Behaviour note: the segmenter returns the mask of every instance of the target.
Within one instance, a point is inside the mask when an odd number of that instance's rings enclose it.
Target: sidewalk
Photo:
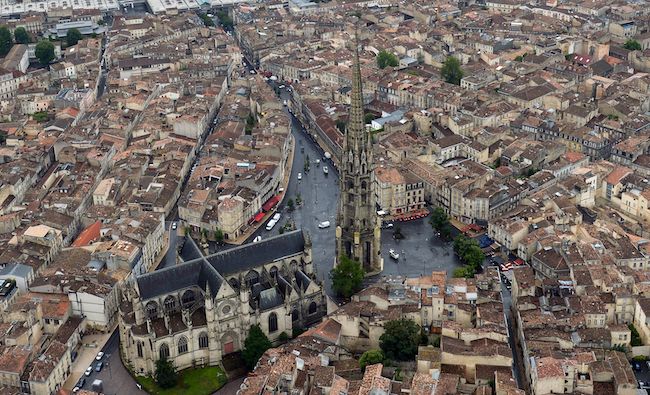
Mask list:
[[[84,336],[81,340],[81,345],[78,351],[77,357],[71,367],[71,371],[70,375],[62,387],[65,389],[72,390],[83,375],[86,369],[94,363],[97,353],[102,350],[102,349],[112,334],[113,331],[109,331],[111,332]]]
[[[286,195],[291,177],[292,169],[294,163],[296,139],[292,136],[292,138],[289,156],[291,160],[287,162],[287,169],[281,184],[284,191],[280,194],[281,198],[276,207],[268,211],[263,218],[263,219],[258,222],[247,227],[241,235],[236,239],[227,241],[226,244],[237,245],[241,245],[261,226],[265,224],[267,220],[275,214],[278,206],[282,204]]]

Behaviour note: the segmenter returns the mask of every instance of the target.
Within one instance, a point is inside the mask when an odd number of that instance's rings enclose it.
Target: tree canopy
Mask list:
[[[14,38],[16,43],[25,44],[29,43],[30,39],[29,35],[24,27],[17,27],[14,31]]]
[[[36,45],[35,50],[35,55],[41,64],[46,65],[50,63],[54,59],[55,55],[54,50],[54,45],[50,42],[46,40],[42,40]]]
[[[66,39],[66,43],[68,46],[72,46],[76,45],[79,41],[83,39],[83,36],[79,30],[75,28],[74,28],[67,30]]]
[[[371,350],[365,351],[362,355],[359,360],[359,367],[364,371],[366,366],[384,362],[385,357],[384,354],[381,350],[373,349]]]
[[[0,26],[0,56],[4,56],[9,53],[13,45],[11,33],[7,27],[3,25],[4,26]]]
[[[465,263],[465,267],[456,269],[454,272],[454,277],[473,277],[475,273],[479,270],[484,259],[485,259],[485,255],[476,241],[463,235],[459,235],[454,240],[454,249],[460,260]]]
[[[339,263],[334,267],[330,273],[330,276],[332,280],[332,286],[335,292],[339,295],[348,298],[361,289],[364,275],[364,271],[360,263],[343,255],[339,258]]]
[[[397,57],[393,54],[385,50],[381,50],[377,56],[377,64],[380,69],[384,69],[384,68],[389,66],[391,67],[395,67],[399,65],[399,61]]]
[[[461,68],[459,60],[452,56],[446,57],[446,59],[441,70],[441,76],[446,82],[451,83],[459,86],[464,74]]]
[[[434,230],[440,233],[440,237],[444,239],[448,239],[451,234],[451,226],[447,215],[442,208],[438,207],[433,210],[431,218],[430,223]]]
[[[177,383],[177,373],[175,368],[172,362],[165,356],[164,356],[156,361],[155,380],[158,386],[163,389],[168,388],[174,387]]]
[[[261,356],[263,355],[265,351],[272,347],[272,343],[270,341],[258,325],[252,325],[250,328],[249,333],[244,343],[244,348],[242,352],[242,357],[248,369],[252,370]]]
[[[233,20],[226,11],[218,11],[216,14],[222,27],[228,30],[233,28],[234,24]]]
[[[420,340],[420,336],[421,328],[414,321],[406,319],[388,321],[384,326],[384,332],[379,339],[381,349],[386,357],[390,359],[405,361],[413,359],[417,353]]]
[[[638,41],[631,39],[630,39],[625,42],[624,47],[626,49],[634,51],[635,50],[640,50],[642,49],[641,45]]]

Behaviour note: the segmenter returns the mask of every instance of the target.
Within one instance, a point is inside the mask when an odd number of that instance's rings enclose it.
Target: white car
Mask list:
[[[394,249],[390,249],[389,252],[390,257],[395,260],[397,260],[399,259],[399,255]]]
[[[90,375],[93,371],[93,367],[91,366],[87,368],[84,373],[85,376],[90,376]]]
[[[253,239],[253,243],[256,243],[262,240],[262,237],[258,235],[259,236],[257,236]]]
[[[267,231],[271,231],[273,228],[277,223],[278,222],[272,219],[267,223],[266,228]]]
[[[323,221],[318,224],[318,228],[322,229],[330,227],[330,221]]]
[[[278,222],[281,218],[281,213],[275,213],[272,218],[274,221]]]
[[[178,223],[174,222],[172,224],[172,230],[176,230],[177,228],[177,224]],[[103,354],[103,353],[100,352],[100,354],[104,355]]]
[[[303,179],[302,178],[302,173],[298,173],[297,178],[299,180]]]
[[[95,359],[98,361],[100,361],[104,356],[104,352],[102,352],[100,351],[97,355]],[[174,224],[174,228],[175,230],[175,225],[177,224]]]
[[[285,87],[285,85],[281,85],[277,88],[282,89],[286,88]]]

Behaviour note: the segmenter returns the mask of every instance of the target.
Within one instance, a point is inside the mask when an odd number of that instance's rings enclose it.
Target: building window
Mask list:
[[[157,303],[152,301],[148,303],[147,303],[146,307],[147,315],[149,318],[156,318],[157,316]]]
[[[269,316],[268,321],[269,331],[270,333],[274,332],[278,330],[277,316],[276,313],[271,313]]]
[[[143,356],[143,349],[142,342],[138,341],[137,344],[137,351],[138,357],[142,358]]]
[[[292,312],[292,321],[297,321],[299,318],[299,313],[297,309],[294,309]]]
[[[173,296],[169,296],[165,299],[164,304],[166,312],[167,311],[171,311],[175,309],[176,305],[175,299]]]
[[[222,314],[225,315],[229,314],[231,310],[231,307],[229,305],[225,305],[222,309]]]
[[[207,333],[204,332],[199,335],[199,348],[203,349],[204,348],[208,348],[209,342],[208,336]]]
[[[188,352],[188,345],[187,338],[183,336],[183,337],[180,338],[178,342],[178,352],[179,354],[183,354]]]
[[[317,311],[317,304],[315,302],[311,302],[308,310],[310,315],[313,314],[315,314]]]
[[[193,303],[195,300],[195,296],[194,291],[190,290],[188,290],[184,292],[182,296],[182,303],[183,305],[187,305]]]
[[[165,343],[164,343],[160,346],[159,353],[160,359],[167,358],[169,358],[170,353],[169,352],[169,348],[167,344]]]

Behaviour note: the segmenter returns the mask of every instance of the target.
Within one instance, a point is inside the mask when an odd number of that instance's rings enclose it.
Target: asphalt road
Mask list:
[[[176,265],[178,253],[177,252],[177,245],[180,238],[182,241],[183,237],[178,237],[178,229],[173,231],[172,226],[173,221],[165,221],[165,228],[169,236],[169,240],[168,249],[163,259],[158,266],[156,270]],[[179,222],[175,221],[177,224]]]
[[[317,144],[313,142],[297,120],[292,117],[292,131],[296,142],[294,159],[291,176],[284,200],[278,207],[278,211],[282,213],[282,219],[271,231],[267,231],[264,223],[246,242],[250,242],[257,236],[264,238],[279,234],[279,229],[288,222],[292,223],[308,232],[311,237],[313,245],[313,257],[316,274],[319,279],[323,280],[329,293],[330,287],[329,272],[333,266],[335,255],[335,220],[338,198],[338,176],[330,161],[323,162],[324,153]],[[299,196],[302,203],[291,212],[287,207],[287,203],[290,198],[295,202]],[[330,220],[331,226],[325,229],[318,229],[318,223]],[[328,166],[329,170],[327,176],[323,171],[323,166]],[[309,163],[309,170],[305,172],[305,163]],[[302,173],[302,179],[298,181],[298,173]],[[320,165],[315,163],[316,159],[321,161]]]
[[[107,395],[128,394],[146,394],[146,392],[138,388],[135,381],[121,362],[119,354],[119,332],[115,330],[102,350],[105,354],[102,360],[104,366],[100,372],[96,372],[94,369],[98,362],[93,360],[93,371],[90,376],[83,376],[86,381],[83,388],[91,391],[93,381],[99,379],[103,381],[103,393]]]

